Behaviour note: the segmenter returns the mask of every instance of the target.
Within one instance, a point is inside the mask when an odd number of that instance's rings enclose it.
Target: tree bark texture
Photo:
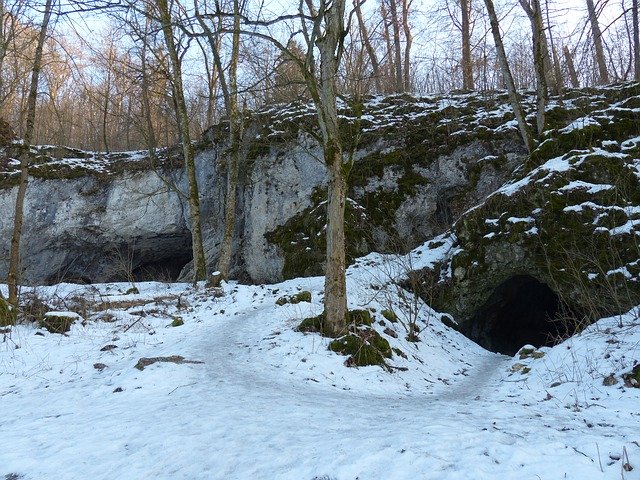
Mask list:
[[[411,91],[411,80],[410,55],[413,39],[409,22],[409,12],[411,1],[409,0],[403,0],[402,7],[402,23],[405,42],[404,59],[404,64],[403,81],[404,91],[407,92]]]
[[[391,21],[393,32],[393,51],[395,71],[395,89],[395,93],[402,93],[404,90],[403,66],[401,44],[401,31],[397,5],[396,2],[399,0],[389,0],[389,9],[391,16]]]
[[[563,52],[565,60],[569,74],[570,81],[573,88],[579,88],[580,84],[575,67],[571,53],[566,45],[563,48]]]
[[[14,223],[11,241],[9,265],[7,282],[9,291],[8,301],[12,306],[14,320],[17,313],[19,304],[18,293],[18,286],[20,279],[20,247],[24,216],[24,204],[28,183],[28,173],[30,162],[30,146],[32,141],[34,130],[38,89],[39,80],[42,64],[43,50],[47,35],[53,7],[53,0],[46,0],[42,23],[39,32],[34,56],[30,87],[27,102],[26,127],[24,135],[24,143],[20,159],[20,180],[16,197],[14,216]]]
[[[188,200],[192,230],[192,239],[194,282],[206,279],[206,265],[202,239],[199,192],[196,174],[194,149],[190,139],[189,118],[183,90],[181,63],[174,40],[170,11],[166,0],[157,0],[163,34],[167,48],[173,74],[172,79],[174,98],[174,102],[179,129],[183,147],[183,152],[189,188]]]
[[[230,62],[228,71],[229,79],[229,98],[226,104],[228,105],[230,154],[227,160],[227,187],[225,205],[225,224],[218,265],[218,270],[224,280],[229,279],[233,252],[233,243],[236,219],[236,203],[241,150],[242,129],[238,106],[237,72],[240,44],[240,9],[238,0],[234,0],[234,28],[232,38],[232,46]]]
[[[461,62],[463,81],[463,88],[466,90],[473,90],[474,88],[473,70],[471,52],[471,30],[470,26],[471,0],[460,0],[461,12],[461,25],[462,47],[462,57]]]
[[[638,0],[633,0],[632,3],[633,46],[634,64],[634,77],[636,81],[640,81],[640,38],[639,15],[639,9]]]
[[[346,199],[346,173],[343,163],[343,155],[338,124],[336,78],[345,30],[344,23],[345,0],[334,0],[329,9],[323,10],[325,28],[324,35],[316,41],[320,55],[320,68],[319,89],[316,104],[323,144],[324,158],[329,171],[328,202],[327,211],[325,293],[324,301],[325,311],[325,330],[330,334],[337,335],[344,331],[348,314],[347,303],[344,218]]]
[[[374,83],[377,94],[383,93],[382,82],[382,74],[376,52],[371,43],[369,36],[368,30],[364,21],[361,9],[361,4],[359,0],[354,0],[354,7],[359,27],[360,35],[361,37],[371,63]]]
[[[544,130],[546,105],[548,102],[548,81],[553,75],[544,28],[540,0],[524,0],[520,0],[520,4],[527,15],[530,21],[532,33],[533,55],[536,83],[537,106],[536,119],[538,136],[540,136]]]
[[[602,40],[602,34],[599,25],[595,7],[593,0],[586,0],[588,15],[594,43],[596,61],[598,68],[598,84],[605,84],[609,82],[609,76],[605,58]]]
[[[523,141],[528,152],[532,152],[536,145],[525,117],[510,69],[501,35],[497,16],[494,5],[492,0],[484,0],[489,17],[492,34],[496,48],[497,55],[499,60],[510,101]]]

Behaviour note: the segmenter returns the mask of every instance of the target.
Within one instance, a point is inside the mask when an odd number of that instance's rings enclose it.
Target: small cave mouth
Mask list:
[[[567,322],[563,320],[568,312],[564,307],[558,295],[547,285],[528,275],[515,275],[496,287],[489,298],[476,312],[463,333],[487,350],[513,356],[525,345],[529,344],[538,347],[555,345],[559,335],[572,334],[567,328]]]

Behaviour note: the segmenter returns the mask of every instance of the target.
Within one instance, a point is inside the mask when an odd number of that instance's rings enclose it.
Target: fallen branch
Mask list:
[[[203,364],[203,361],[188,360],[181,356],[173,355],[174,356],[162,357],[152,357],[148,358],[144,357],[139,360],[135,366],[137,369],[142,371],[146,367],[155,363],[160,362],[167,362],[179,364],[183,364],[187,363],[194,364]]]

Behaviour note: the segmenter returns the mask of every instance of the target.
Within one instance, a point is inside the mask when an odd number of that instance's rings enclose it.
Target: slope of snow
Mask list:
[[[391,283],[409,262],[427,265],[446,253],[450,239],[419,247],[410,257],[391,257],[373,254],[358,261],[349,271],[350,308],[371,308],[378,323],[383,309],[393,309],[403,323],[411,312],[419,314],[420,342],[406,342],[402,323],[375,326],[394,328],[399,337],[386,336],[392,346],[405,352],[406,360],[397,354],[390,360],[390,372],[378,367],[346,368],[343,357],[328,351],[326,338],[294,331],[300,319],[321,312],[323,278],[298,279],[275,285],[246,286],[233,283],[223,285],[223,291],[180,284],[138,283],[139,294],[126,293],[131,284],[114,284],[83,287],[65,284],[37,289],[40,297],[64,299],[83,296],[104,310],[73,326],[68,335],[51,334],[28,325],[16,326],[0,345],[0,478],[48,479],[434,479],[559,478],[582,479],[640,478],[640,389],[625,388],[619,378],[640,359],[640,325],[636,312],[601,321],[556,347],[543,349],[543,358],[512,358],[487,352],[441,323],[439,314],[419,302],[414,309],[402,307],[415,299]],[[172,355],[204,363],[155,363],[141,371],[133,367],[140,358]],[[277,306],[275,300],[303,289],[312,292],[312,302]],[[602,379],[614,373],[619,384],[605,388]],[[623,449],[634,470],[623,472]],[[169,326],[178,316],[185,322],[181,327]]]

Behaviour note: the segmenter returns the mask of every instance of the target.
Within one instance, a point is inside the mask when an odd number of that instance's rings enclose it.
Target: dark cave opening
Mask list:
[[[536,347],[553,345],[559,333],[566,331],[560,316],[564,310],[557,294],[551,290],[549,286],[528,275],[518,275],[510,278],[495,288],[488,300],[477,310],[464,334],[488,350],[508,355],[515,355],[523,345],[530,344]]]
[[[164,281],[171,282],[177,280],[184,266],[193,259],[192,252],[189,250],[185,251],[176,252],[172,255],[164,258],[156,258],[141,263],[131,271],[134,281]]]

